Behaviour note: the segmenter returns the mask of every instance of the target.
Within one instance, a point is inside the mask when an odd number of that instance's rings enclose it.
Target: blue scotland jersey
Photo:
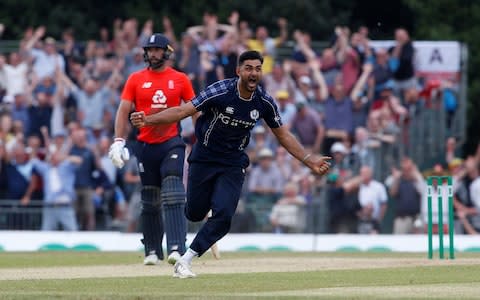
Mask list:
[[[238,78],[219,81],[209,86],[191,101],[195,108],[202,113],[196,123],[195,133],[197,141],[189,158],[190,162],[217,162],[222,164],[246,167],[249,163],[248,158],[244,151],[250,140],[250,133],[252,129],[260,119],[264,119],[270,128],[277,128],[283,125],[273,98],[258,86],[251,98],[247,100],[240,98],[237,87]]]

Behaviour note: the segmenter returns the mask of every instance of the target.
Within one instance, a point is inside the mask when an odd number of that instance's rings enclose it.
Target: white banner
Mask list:
[[[455,74],[460,71],[461,63],[461,46],[459,42],[451,41],[414,41],[413,45],[415,49],[415,65],[417,73],[424,74],[446,73]],[[387,49],[394,46],[394,41],[371,41],[370,43],[373,48],[383,48]]]
[[[324,251],[328,252],[343,251],[377,251],[410,252],[427,252],[427,235],[365,235],[355,234],[349,235],[345,234],[331,235],[321,234],[317,235],[309,234],[228,234],[218,242],[220,251],[277,251],[281,250],[302,252],[309,251]],[[143,251],[143,246],[140,240],[143,236],[138,233],[100,232],[64,232],[58,231],[54,232],[36,231],[0,231],[0,250],[9,252],[14,251],[43,251],[47,250],[80,251]],[[480,251],[480,240],[477,236],[469,235],[457,235],[454,239],[456,251]],[[194,235],[188,233],[187,244],[192,242]],[[434,248],[438,248],[438,239],[436,235],[433,240]],[[445,247],[449,243],[447,234],[445,240]]]

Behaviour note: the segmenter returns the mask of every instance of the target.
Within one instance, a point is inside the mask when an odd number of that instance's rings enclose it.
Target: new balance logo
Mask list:
[[[142,88],[150,88],[152,86],[152,82],[144,82],[142,86]]]

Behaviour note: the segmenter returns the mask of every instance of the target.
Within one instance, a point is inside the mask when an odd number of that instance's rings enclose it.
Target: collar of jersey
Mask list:
[[[256,90],[252,93],[250,98],[248,99],[246,99],[242,97],[241,96],[239,92],[239,86],[238,88],[239,80],[240,79],[237,79],[235,84],[236,92],[239,98],[244,101],[251,101],[253,98],[256,91]]]

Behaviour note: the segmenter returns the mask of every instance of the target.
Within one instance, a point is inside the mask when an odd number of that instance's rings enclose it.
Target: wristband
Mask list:
[[[310,153],[308,154],[306,154],[301,161],[303,163],[305,163],[308,158],[313,154]]]

